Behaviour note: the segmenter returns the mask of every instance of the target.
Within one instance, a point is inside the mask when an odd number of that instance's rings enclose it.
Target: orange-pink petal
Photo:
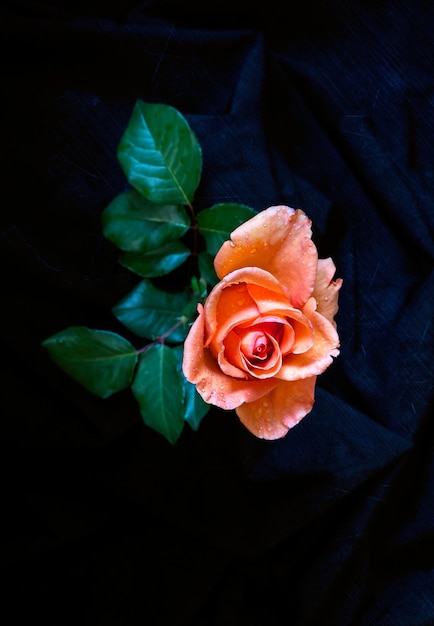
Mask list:
[[[244,223],[232,232],[230,240],[224,243],[215,257],[214,264],[217,275],[221,279],[232,272],[247,266],[261,268],[272,274],[284,288],[293,306],[300,308],[311,295],[314,287],[318,256],[316,247],[311,239],[311,221],[303,211],[283,205],[269,207]]]
[[[229,332],[218,354],[218,362],[221,369],[224,373],[235,378],[248,379],[249,377],[246,371],[244,358],[242,358],[240,346],[241,342],[240,337],[234,332]]]
[[[313,295],[317,302],[317,311],[335,325],[334,317],[338,311],[338,301],[339,291],[343,282],[341,278],[333,280],[336,270],[335,265],[331,258],[318,260],[318,266]]]
[[[335,326],[327,319],[315,310],[316,304],[315,299],[311,298],[304,307],[303,311],[312,324],[314,336],[314,341],[312,347],[304,353],[298,354],[290,354],[284,360],[282,367],[277,376],[288,381],[292,381],[296,379],[319,375],[323,372],[331,365],[333,358],[339,355],[339,347],[340,341]]]
[[[269,312],[283,307],[287,309],[292,309],[294,308],[289,300],[287,295],[282,291],[277,291],[277,283],[275,288],[271,289],[254,283],[249,283],[247,286],[247,290],[254,301],[260,313],[265,314]],[[280,284],[278,287],[281,290]]]
[[[249,403],[245,403],[236,408],[236,412],[243,425],[258,438],[274,440],[282,437],[303,418],[311,411],[314,403],[314,393],[316,377],[290,382],[282,381],[271,391],[259,399]]]

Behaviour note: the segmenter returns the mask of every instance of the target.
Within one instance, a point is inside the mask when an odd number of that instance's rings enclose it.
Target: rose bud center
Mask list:
[[[267,359],[272,349],[272,344],[268,336],[263,331],[248,331],[241,339],[241,345],[240,343],[241,350],[245,357],[252,361],[263,360]]]
[[[290,335],[291,339],[289,343],[292,343],[292,338],[293,332],[290,326],[281,323],[273,322],[262,322],[246,327],[241,326],[236,327],[231,335],[233,339],[228,338],[227,347],[231,344],[232,348],[237,348],[228,350],[233,364],[247,372],[252,376],[261,378],[276,374],[282,364],[282,347],[280,344],[286,335]],[[288,342],[288,337],[286,337],[285,344]]]

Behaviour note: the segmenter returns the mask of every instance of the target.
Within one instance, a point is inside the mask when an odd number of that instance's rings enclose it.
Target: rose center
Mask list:
[[[267,347],[267,343],[264,338],[259,340],[255,343],[253,353],[259,356],[265,351]]]
[[[275,348],[275,344],[280,338],[281,333],[278,325],[272,324],[266,324],[271,327],[265,329],[264,324],[260,327],[246,329],[237,331],[240,337],[240,348],[241,352],[250,363],[254,364],[265,363],[271,356]],[[273,335],[277,335],[274,342],[272,338]],[[266,332],[268,331],[275,331],[273,332]]]
[[[228,373],[233,376],[247,373],[249,376],[260,379],[269,378],[277,374],[282,365],[283,353],[281,347],[281,341],[287,353],[285,345],[289,342],[285,337],[285,329],[287,329],[290,336],[291,326],[277,321],[268,319],[259,323],[241,324],[232,330],[226,337],[224,343],[224,351],[220,355],[220,363],[225,366]]]
[[[268,357],[272,348],[269,340],[265,333],[256,331],[246,333],[246,334],[241,341],[241,350],[246,357],[253,362],[266,360]]]

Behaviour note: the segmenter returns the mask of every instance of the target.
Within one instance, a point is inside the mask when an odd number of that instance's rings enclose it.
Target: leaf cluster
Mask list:
[[[201,179],[203,162],[201,146],[184,116],[172,106],[137,100],[117,150],[117,157],[128,182],[128,189],[115,197],[103,211],[101,217],[103,235],[120,250],[119,263],[138,277],[138,283],[112,309],[113,316],[137,338],[137,346],[115,332],[72,325],[41,342],[50,357],[62,370],[93,394],[104,399],[129,387],[136,400],[143,422],[165,437],[172,444],[176,443],[186,422],[195,431],[210,408],[202,399],[193,385],[187,381],[182,372],[183,343],[196,316],[198,303],[204,301],[217,280],[213,261],[215,255],[232,230],[255,214],[254,210],[242,204],[226,203],[216,204],[195,214],[193,201]],[[155,279],[169,275],[180,268],[185,269],[185,284],[177,291],[163,289],[155,284]]]

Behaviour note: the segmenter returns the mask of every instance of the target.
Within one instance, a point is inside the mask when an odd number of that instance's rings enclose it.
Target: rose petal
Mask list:
[[[260,329],[262,334],[267,337],[271,337],[275,338],[282,354],[285,354],[289,352],[293,346],[294,342],[294,329],[284,317],[276,316],[265,316],[257,319],[250,327],[252,329]],[[242,332],[243,328],[241,326],[237,328],[236,332]],[[257,359],[260,355],[256,354]],[[266,360],[265,354],[263,360]]]
[[[248,379],[249,377],[245,370],[245,363],[241,355],[241,338],[234,332],[229,332],[219,353],[218,354],[218,362],[221,369],[224,373],[235,378]]]
[[[269,341],[272,345],[272,353],[266,363],[258,362],[257,364],[249,363],[248,368],[249,373],[259,379],[268,378],[275,375],[280,370],[282,362],[282,356],[278,342],[271,334],[269,337]]]
[[[290,305],[289,301],[282,297],[273,299],[273,293],[256,285],[248,285],[247,289],[254,300],[258,309],[262,315],[268,314],[272,314],[291,319],[296,335],[293,351],[297,353],[304,352],[311,347],[313,341],[312,330],[309,321],[300,310],[296,309]]]
[[[269,334],[267,337],[267,343],[272,345],[271,356],[264,362],[260,361],[255,364],[250,361],[243,355],[243,359],[245,364],[245,368],[253,377],[261,379],[273,376],[280,370],[282,362],[282,357],[279,345],[275,338]]]
[[[191,327],[190,331],[184,343],[184,354],[182,368],[184,374],[188,381],[196,385],[196,389],[205,401],[226,410],[232,410],[244,402],[250,402],[256,400],[267,393],[279,383],[275,378],[264,380],[247,381],[233,378],[224,374],[220,369],[210,350],[204,347],[204,340],[205,328],[203,307],[199,303],[198,308],[199,315]]]
[[[277,375],[278,377],[289,381],[321,374],[330,366],[333,360],[332,357],[339,356],[339,338],[335,326],[327,319],[315,310],[316,303],[314,298],[310,298],[303,311],[312,324],[314,335],[314,342],[311,348],[302,354],[290,354],[285,358],[281,369]]]
[[[243,425],[258,438],[270,440],[281,438],[294,426],[311,411],[314,403],[314,393],[316,377],[290,382],[282,381],[270,392],[261,398],[249,403],[245,403],[236,408],[236,412]]]
[[[247,289],[245,284],[234,284],[215,291],[212,298],[209,296],[205,306],[206,323],[207,333],[207,344],[211,344],[211,348],[215,354],[220,351],[222,340],[232,328],[244,322],[249,322],[257,317],[258,310]]]
[[[247,328],[237,328],[237,334],[239,334],[241,340],[240,345],[242,353],[249,359],[254,359],[265,360],[267,357],[268,339],[266,334],[259,325],[255,325]]]
[[[270,289],[261,285],[249,283],[247,286],[247,290],[254,301],[260,313],[265,314],[273,311],[277,309],[281,310],[282,308],[294,310],[294,308],[289,300],[287,295],[283,292],[279,293],[276,288]]]
[[[232,331],[225,340],[225,345],[218,356],[218,363],[223,373],[239,378],[249,379],[251,385],[256,385],[256,380],[265,379],[269,379],[274,376],[280,370],[282,358],[277,342],[273,341],[274,346],[273,355],[270,361],[266,365],[259,363],[256,366],[249,362],[241,350],[241,342],[239,337]]]
[[[284,323],[277,317],[276,319],[263,322],[260,318],[257,324],[245,327],[240,324],[234,331],[230,331],[224,340],[223,346],[218,355],[218,363],[225,374],[239,378],[249,378],[249,374],[254,378],[268,378],[278,372],[282,363],[282,354],[288,352],[293,343],[293,329],[288,323]],[[266,349],[262,355],[255,352],[257,343],[263,341]],[[272,348],[272,353],[270,356],[270,348]],[[280,336],[277,341],[276,336]]]
[[[317,268],[317,250],[311,239],[311,222],[304,212],[284,205],[269,207],[241,225],[231,233],[231,239],[223,244],[215,257],[214,264],[217,275],[221,279],[233,271],[247,266],[261,268],[274,275],[285,290],[293,306],[300,308],[312,294]]]
[[[282,289],[275,277],[260,268],[248,267],[233,272],[224,277],[211,291],[205,303],[206,335],[206,342],[211,348],[215,356],[220,352],[224,338],[233,327],[244,321],[248,321],[257,316],[259,312],[255,303],[250,296],[246,284],[252,283],[276,293],[276,297],[285,297]]]
[[[317,311],[325,317],[336,326],[334,318],[338,310],[338,295],[343,282],[341,278],[332,281],[333,277],[336,271],[335,265],[331,258],[318,260],[318,266],[313,295],[317,302]]]

